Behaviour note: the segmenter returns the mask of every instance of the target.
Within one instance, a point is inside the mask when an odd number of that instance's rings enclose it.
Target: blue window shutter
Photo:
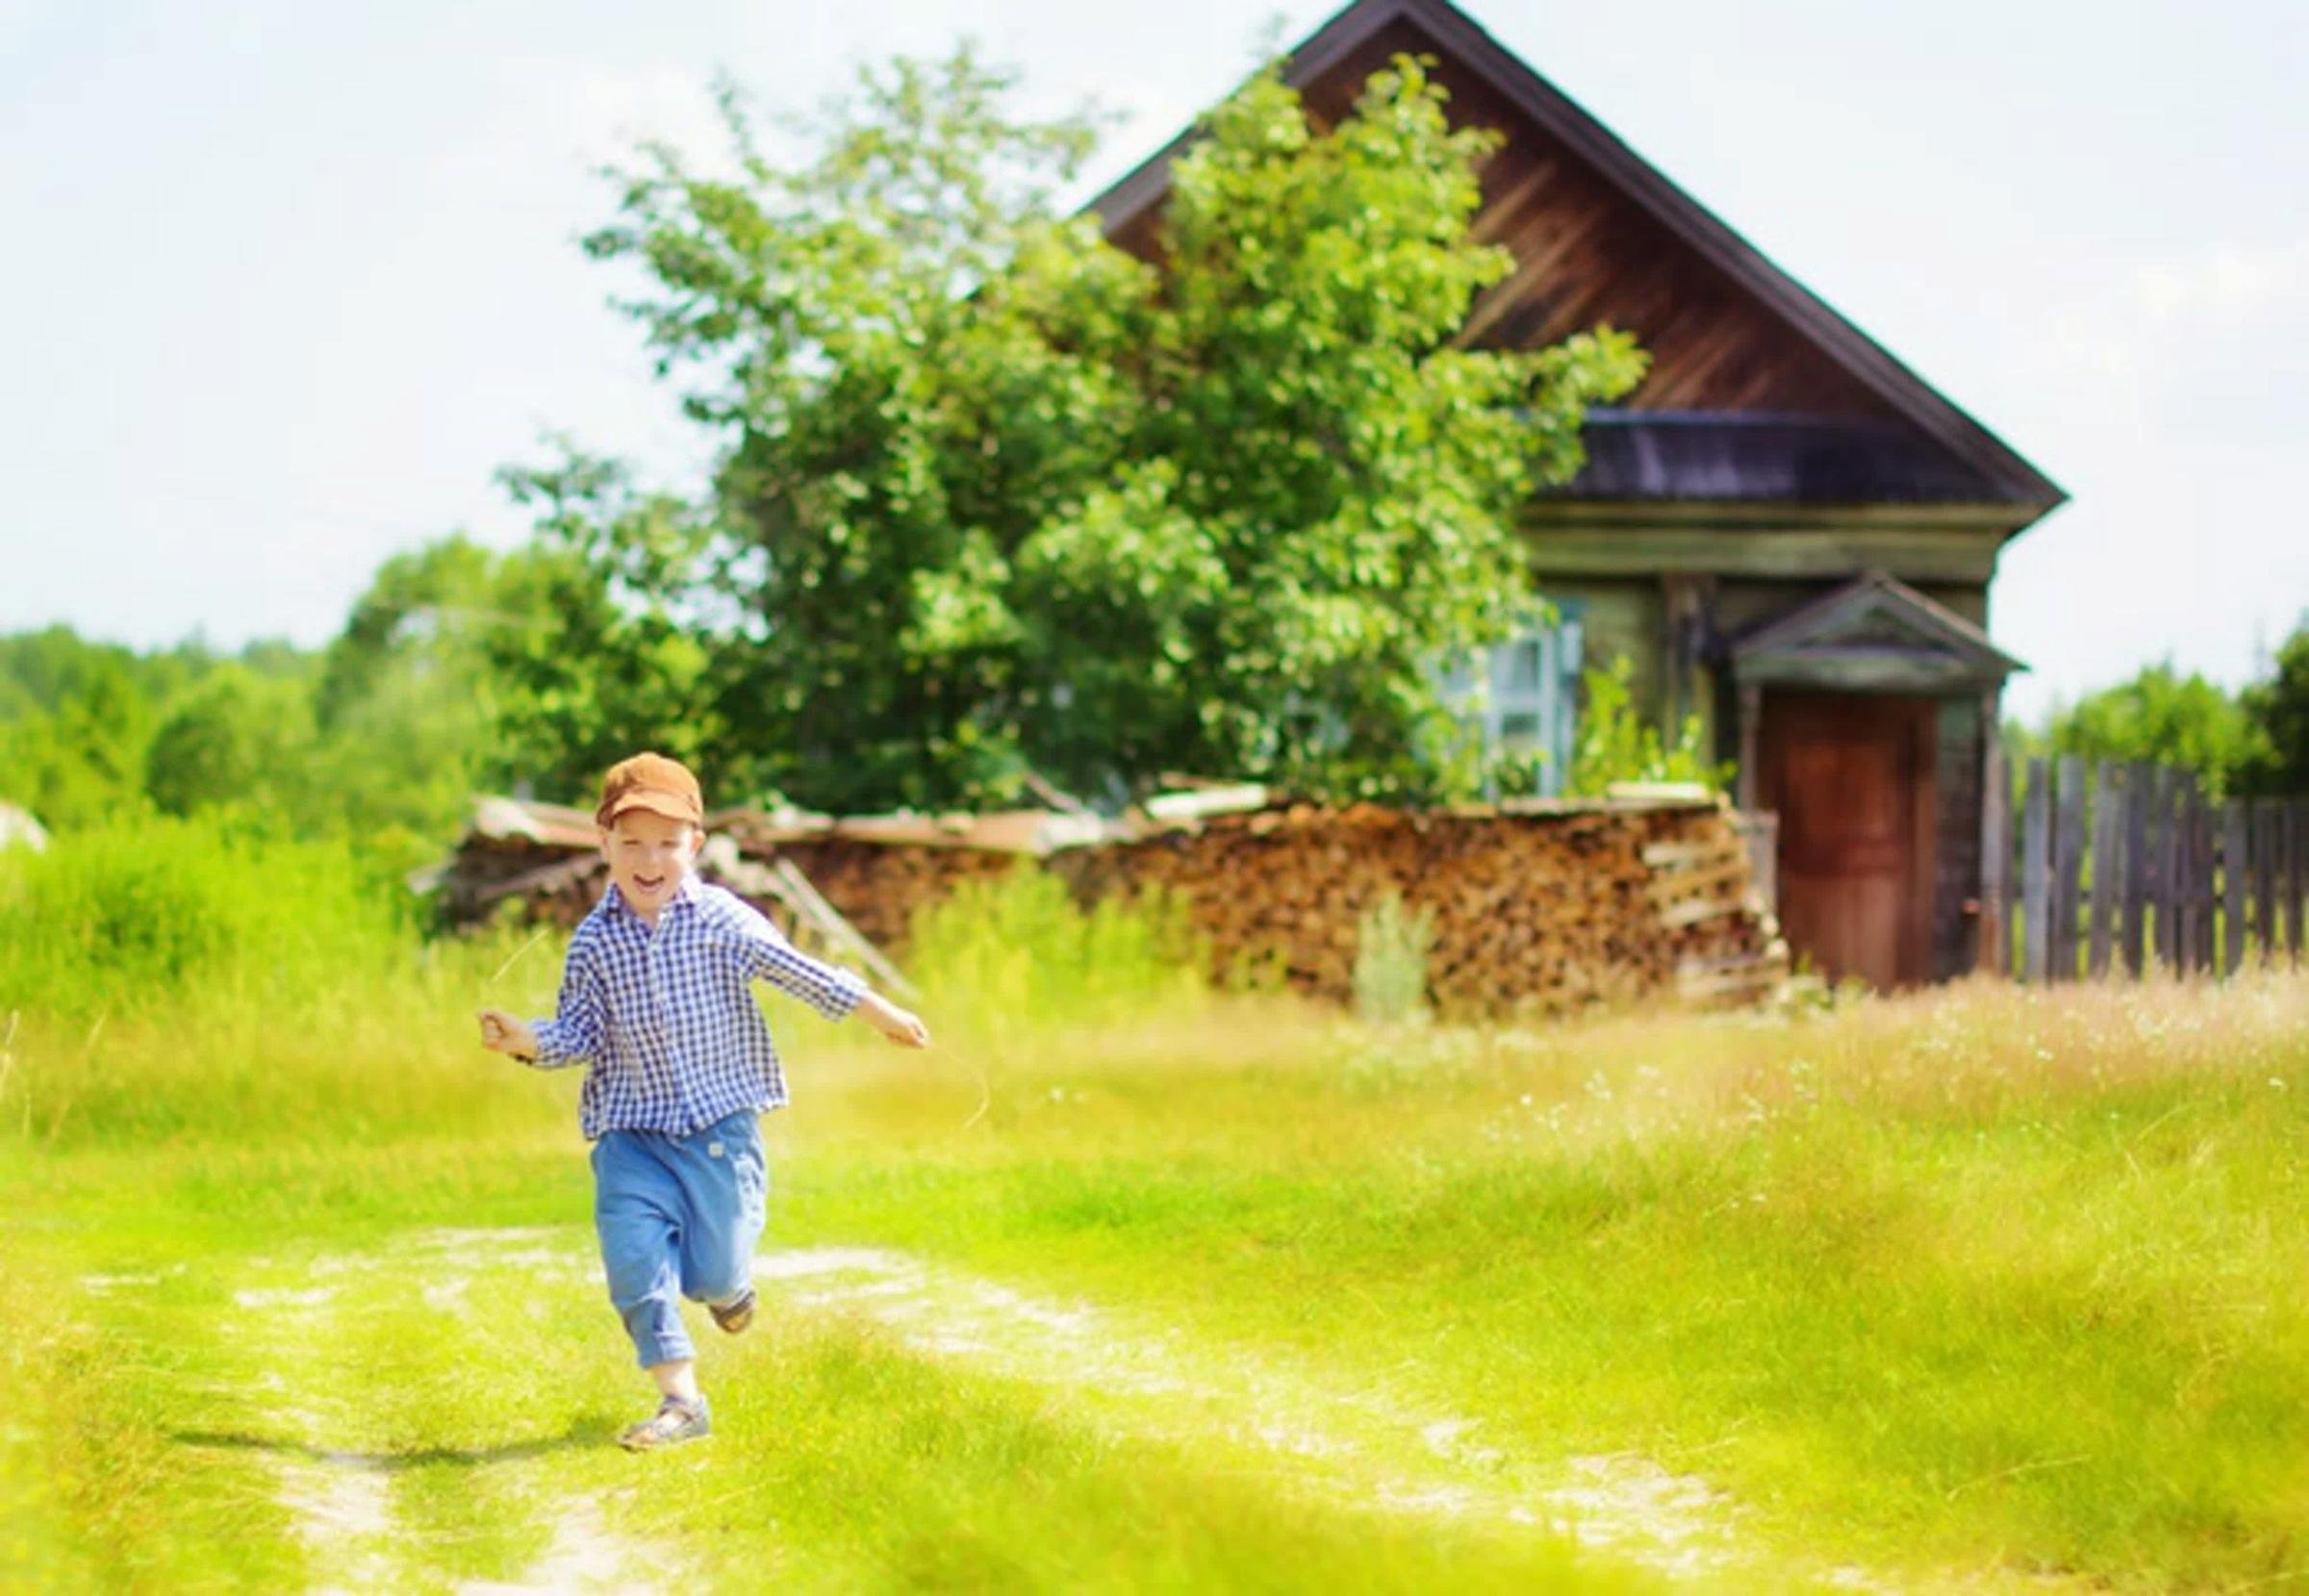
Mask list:
[[[1574,598],[1557,600],[1558,621],[1552,632],[1553,657],[1547,678],[1551,690],[1548,710],[1546,747],[1549,756],[1543,774],[1542,787],[1552,797],[1563,791],[1575,747],[1578,696],[1583,668],[1585,600]]]

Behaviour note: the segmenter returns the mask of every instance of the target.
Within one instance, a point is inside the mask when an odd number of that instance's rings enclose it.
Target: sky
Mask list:
[[[494,472],[546,457],[552,436],[635,460],[652,481],[694,484],[704,461],[577,237],[611,215],[599,166],[645,135],[714,149],[709,84],[724,71],[771,105],[806,112],[890,54],[939,55],[966,35],[1020,70],[1033,110],[1097,101],[1116,117],[1082,197],[1131,166],[1243,76],[1276,20],[1286,42],[1320,25],[1334,2],[810,0],[420,0],[316,6],[305,0],[0,0],[0,632],[60,622],[121,643],[326,641],[383,558],[457,529],[504,547],[527,531]],[[2074,500],[2008,547],[1992,594],[1992,633],[2031,667],[2007,700],[2026,717],[2164,658],[2234,686],[2259,671],[2309,603],[2309,2],[2289,0],[1651,0],[1645,6],[1465,0],[1474,18],[1738,231],[2062,484]]]

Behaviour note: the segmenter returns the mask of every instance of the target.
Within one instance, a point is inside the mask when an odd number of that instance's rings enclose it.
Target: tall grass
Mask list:
[[[1400,1025],[1424,1019],[1427,1011],[1428,961],[1435,937],[1432,909],[1407,911],[1399,894],[1391,892],[1358,919],[1358,937],[1353,978],[1357,1014],[1369,1025]]]
[[[73,1142],[205,1131],[240,1137],[361,1135],[391,1127],[453,1129],[526,1117],[520,1089],[473,1048],[471,1011],[482,1001],[541,1007],[558,967],[554,950],[504,932],[468,942],[426,943],[412,900],[379,881],[369,862],[345,844],[285,840],[216,820],[142,819],[69,833],[43,854],[0,854],[0,1133]],[[518,979],[493,979],[516,958]],[[531,1088],[540,1104],[556,1094]]]
[[[1620,1013],[1567,1026],[1370,1027],[1340,1012],[1210,992],[1175,904],[1083,909],[1037,872],[967,889],[920,924],[910,966],[935,1031],[991,1068],[987,1109],[954,1060],[892,1049],[855,1024],[824,1035],[771,995],[799,1111],[774,1117],[774,1244],[867,1243],[1097,1307],[1112,1327],[1158,1327],[1180,1368],[1340,1393],[1418,1439],[1437,1418],[1470,1420],[1510,1471],[1589,1454],[1628,1454],[1703,1477],[1738,1503],[1738,1533],[1800,1564],[1849,1557],[1920,1588],[2054,1573],[2111,1588],[2277,1585],[2309,1578],[2309,976],[2024,990],[1991,982],[1796,1015]],[[297,1260],[431,1227],[559,1226],[583,1249],[584,1179],[569,1105],[577,1072],[544,1077],[476,1048],[469,1011],[482,1000],[534,1014],[551,1001],[559,939],[430,944],[341,856],[199,828],[158,827],[9,862],[0,891],[0,964],[17,1027],[0,1022],[0,1411],[1,1554],[68,1583],[91,1547],[156,1545],[190,1583],[263,1584],[301,1556],[282,1526],[229,1545],[270,1454],[193,1447],[250,1367],[227,1306],[259,1256],[295,1286]],[[892,1340],[800,1311],[717,1375],[739,1469],[697,1472],[651,1522],[684,1546],[800,1558],[796,1583],[849,1588],[900,1577],[1060,1587],[1069,1557],[1109,1546],[1108,1586],[1282,1586],[1288,1563],[1352,1568],[1367,1544],[1425,1572],[1426,1538],[1401,1526],[1315,1525],[1313,1551],[1257,1529],[1288,1485],[1172,1412],[1158,1450],[1100,1406],[921,1360]],[[341,1383],[338,1442],[419,1457],[444,1546],[499,1547],[530,1522],[454,1461],[532,1433],[604,1434],[626,1355],[589,1285],[549,1327],[493,1313],[478,1339],[388,1270],[341,1322],[364,1350],[315,1357]],[[541,1452],[539,1479],[610,1487],[615,1458]],[[884,1532],[909,1520],[956,1541],[908,1563]],[[168,1268],[148,1292],[79,1289],[89,1275]],[[77,925],[142,916],[142,940]]]
[[[1029,1032],[1078,1028],[1154,1013],[1199,1013],[1211,996],[1202,972],[1207,964],[1196,943],[1183,899],[1155,893],[1130,899],[1107,899],[1084,909],[1056,876],[1024,864],[1008,875],[962,883],[952,895],[919,913],[909,942],[910,977],[928,995],[941,1024],[977,1039],[1011,1044]]]
[[[65,1016],[141,1013],[180,1001],[194,989],[226,989],[234,1001],[280,1001],[311,990],[320,976],[406,955],[411,918],[379,891],[348,846],[270,839],[216,821],[151,817],[68,834],[47,852],[0,852],[0,1008],[30,1008]]]

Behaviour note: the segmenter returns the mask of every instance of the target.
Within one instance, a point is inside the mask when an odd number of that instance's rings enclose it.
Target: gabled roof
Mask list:
[[[1895,414],[1964,463],[1973,479],[1961,496],[2031,507],[2040,515],[2067,500],[2063,490],[1629,148],[1619,138],[1497,41],[1448,0],[1355,0],[1290,53],[1283,76],[1294,88],[1306,89],[1390,27],[1406,24],[1427,38],[1436,57],[1471,73],[1602,176],[1680,241],[1709,262]],[[1197,136],[1190,127],[1091,202],[1111,238],[1137,223],[1168,194],[1170,165]]]
[[[1642,410],[1597,407],[1586,415],[1584,435],[1586,462],[1572,482],[1545,491],[1549,497],[1582,501],[1657,500],[1827,505],[1862,502],[1928,504],[1977,501],[1982,495],[1981,474],[1908,427],[1868,418],[1761,412]]]
[[[1885,572],[1872,571],[1733,639],[1728,651],[1736,679],[1745,682],[1933,689],[1993,684],[2026,666],[1996,647],[1978,626]]]

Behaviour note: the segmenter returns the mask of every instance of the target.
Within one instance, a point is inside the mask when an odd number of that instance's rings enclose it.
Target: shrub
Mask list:
[[[1200,1003],[1207,990],[1204,955],[1191,927],[1183,899],[1166,894],[1105,899],[1085,910],[1059,878],[1028,862],[1002,877],[967,882],[917,914],[909,941],[908,973],[926,993],[925,1005],[939,1023],[993,1036],[1074,1022],[1094,1023],[1164,1006]]]
[[[1692,781],[1721,792],[1729,781],[1734,766],[1710,762],[1704,754],[1705,734],[1698,716],[1687,716],[1671,747],[1663,744],[1660,729],[1635,708],[1631,687],[1632,664],[1624,655],[1617,657],[1610,671],[1588,670],[1584,676],[1584,700],[1579,715],[1577,740],[1564,787],[1566,797],[1600,797],[1611,783],[1626,781]]]
[[[1395,1025],[1425,1019],[1427,1009],[1428,958],[1435,939],[1431,909],[1407,912],[1399,893],[1390,892],[1359,918],[1354,983],[1357,1011],[1367,1024]]]
[[[126,1014],[177,1001],[194,988],[290,997],[330,984],[328,977],[406,955],[411,940],[407,921],[348,846],[283,841],[243,821],[211,815],[195,820],[139,818],[65,834],[44,853],[18,851],[0,856],[0,1010],[22,1009],[55,1015]]]

